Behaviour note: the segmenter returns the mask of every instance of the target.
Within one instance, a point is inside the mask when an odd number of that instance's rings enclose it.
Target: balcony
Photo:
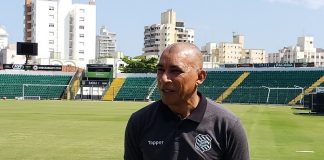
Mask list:
[[[31,41],[32,39],[32,37],[28,37],[27,36],[26,41]]]
[[[148,46],[142,49],[145,51],[152,50],[158,50],[158,47],[156,46]]]

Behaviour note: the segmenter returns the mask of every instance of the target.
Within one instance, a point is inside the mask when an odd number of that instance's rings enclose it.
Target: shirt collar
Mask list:
[[[200,123],[203,118],[206,108],[207,104],[207,100],[205,96],[204,96],[199,92],[197,92],[200,98],[199,102],[197,106],[186,119],[188,119]],[[160,99],[160,103],[159,107],[162,111],[163,116],[168,120],[180,120],[179,116],[178,116],[173,112],[171,111],[167,105],[165,105]]]

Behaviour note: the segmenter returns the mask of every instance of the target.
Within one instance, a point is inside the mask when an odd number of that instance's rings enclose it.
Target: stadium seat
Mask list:
[[[146,100],[150,90],[150,87],[154,85],[155,79],[154,77],[127,77],[125,81],[120,89],[117,94],[115,98],[115,100],[122,100],[141,101]]]
[[[261,103],[282,104],[286,104],[303,91],[300,89],[291,89],[294,88],[300,88],[298,87],[306,88],[316,81],[324,73],[321,71],[252,71],[249,77],[247,77],[243,83],[235,90],[233,92],[224,102],[241,103]],[[270,94],[268,88],[279,88],[277,89],[270,89]],[[281,88],[292,88],[290,89],[279,89]]]
[[[66,88],[65,86],[52,86],[55,85],[68,85],[69,82],[72,77],[71,76],[55,75],[29,75],[23,74],[25,75],[19,74],[0,74],[0,97],[6,97],[12,99],[16,97],[29,96],[40,96],[41,99],[57,99],[61,98],[61,97],[64,92]],[[26,85],[29,84],[31,85]]]

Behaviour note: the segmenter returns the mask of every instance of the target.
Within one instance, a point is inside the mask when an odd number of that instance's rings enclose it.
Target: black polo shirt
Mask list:
[[[232,113],[218,105],[212,101],[207,99],[199,93],[200,100],[198,105],[187,118],[182,119],[174,113],[160,100],[149,105],[132,114],[127,125],[125,135],[125,150],[124,159],[129,160],[197,160],[202,159],[225,160],[249,160],[249,154],[246,136],[242,126],[238,118],[233,115]]]

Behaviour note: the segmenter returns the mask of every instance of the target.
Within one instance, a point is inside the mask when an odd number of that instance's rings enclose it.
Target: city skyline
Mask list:
[[[276,52],[283,47],[296,45],[296,38],[305,35],[314,37],[314,46],[318,48],[324,48],[324,23],[319,19],[324,16],[324,0],[265,0],[241,2],[232,0],[215,2],[206,0],[197,2],[192,0],[183,2],[184,1],[158,0],[155,2],[144,0],[139,2],[122,0],[112,2],[101,0],[97,0],[97,23],[96,32],[98,33],[101,26],[107,26],[108,30],[117,34],[117,50],[121,51],[130,56],[136,56],[142,54],[144,31],[144,26],[160,23],[160,19],[161,13],[169,9],[174,9],[177,14],[177,20],[183,21],[187,27],[195,29],[195,44],[200,47],[209,42],[230,42],[232,39],[232,32],[236,32],[245,36],[245,48],[265,49],[267,53]],[[14,43],[18,41],[23,41],[23,23],[24,15],[23,10],[24,0],[13,0],[11,1],[6,1],[5,4],[0,6],[0,25],[4,25],[9,35],[9,42]],[[73,0],[74,3],[88,3],[88,0]]]

